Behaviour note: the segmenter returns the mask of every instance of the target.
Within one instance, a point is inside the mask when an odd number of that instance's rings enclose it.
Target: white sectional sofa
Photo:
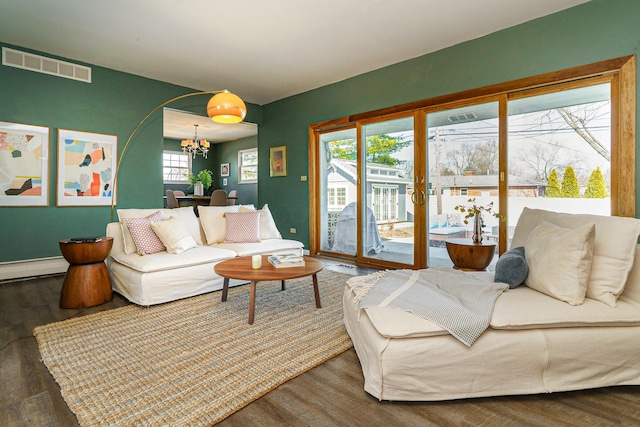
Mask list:
[[[199,218],[191,207],[172,209],[118,209],[119,222],[107,224],[106,235],[114,239],[112,250],[106,261],[110,273],[113,290],[134,303],[144,306],[162,303],[222,289],[224,279],[215,273],[213,267],[219,262],[239,256],[292,253],[302,255],[303,246],[301,242],[281,238],[267,205],[257,212],[260,238],[244,241],[225,242],[227,229],[226,214],[255,211],[254,206],[199,206]],[[145,223],[144,219],[159,212],[166,232],[161,234],[164,238],[173,239],[173,243],[162,240],[166,248],[153,253],[141,254],[124,219],[136,218],[135,223]],[[175,230],[182,230],[182,235],[176,235]],[[241,283],[233,280],[230,285]],[[158,233],[162,229],[155,227]],[[240,233],[247,233],[243,228]]]
[[[640,231],[640,219],[573,215],[525,208],[515,231],[511,247],[523,247],[528,274],[523,284],[514,283],[495,300],[488,327],[471,345],[467,346],[438,324],[407,311],[388,306],[360,307],[364,300],[361,291],[370,292],[388,272],[350,279],[344,293],[344,321],[362,366],[365,391],[382,400],[429,401],[501,395],[545,393],[619,385],[640,385],[640,247],[636,244]],[[480,279],[495,286],[493,272],[470,273],[449,269],[435,269],[445,273]]]

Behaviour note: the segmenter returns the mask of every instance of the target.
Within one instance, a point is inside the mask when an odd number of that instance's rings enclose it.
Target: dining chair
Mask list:
[[[185,196],[185,193],[181,190],[172,190],[175,196],[181,196],[179,197]]]
[[[178,208],[179,206],[177,199],[176,199],[174,191],[170,189],[166,189],[167,208],[173,209],[174,208]]]
[[[226,206],[227,204],[227,195],[225,190],[223,189],[218,189],[214,190],[211,196],[209,205],[212,206]]]
[[[228,195],[227,198],[227,205],[235,205],[237,200],[237,190],[231,190]]]

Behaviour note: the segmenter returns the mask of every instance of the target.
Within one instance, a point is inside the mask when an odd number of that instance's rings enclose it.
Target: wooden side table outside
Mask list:
[[[98,242],[73,242],[68,239],[59,241],[60,249],[64,257],[70,265],[66,273],[61,292],[60,301],[60,308],[79,308],[95,306],[110,301],[113,297],[109,272],[104,262],[112,247],[113,243],[113,237],[102,237]]]
[[[484,240],[479,243],[474,243],[471,239],[461,238],[455,238],[449,239],[445,242],[448,254],[454,265],[454,268],[465,270],[485,270],[492,260],[494,256],[497,242]]]

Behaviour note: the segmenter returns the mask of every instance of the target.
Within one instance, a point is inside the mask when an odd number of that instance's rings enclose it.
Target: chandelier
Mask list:
[[[186,139],[181,141],[181,146],[184,153],[187,154],[192,155],[195,160],[196,154],[201,154],[206,160],[210,145],[210,142],[206,140],[200,140],[197,133],[198,124],[194,124],[195,128],[195,134],[194,139]]]

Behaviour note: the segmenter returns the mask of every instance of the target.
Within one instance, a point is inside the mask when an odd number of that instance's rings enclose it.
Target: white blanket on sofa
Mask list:
[[[434,269],[424,270],[397,270],[374,274],[375,278],[372,282],[365,282],[354,287],[361,309],[372,307],[392,307],[409,312],[438,324],[465,345],[470,346],[488,327],[495,302],[502,292],[508,289],[508,284],[487,282],[471,277],[467,274]]]

